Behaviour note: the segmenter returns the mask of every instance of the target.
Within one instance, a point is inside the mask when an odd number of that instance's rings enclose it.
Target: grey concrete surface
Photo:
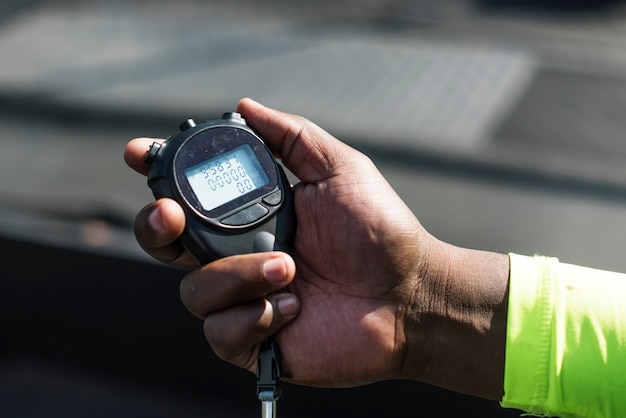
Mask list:
[[[373,157],[424,222],[453,242],[505,251],[539,251],[582,262],[626,270],[608,249],[620,247],[623,221],[621,211],[626,191],[626,143],[622,140],[626,58],[623,42],[626,22],[623,6],[579,11],[484,6],[490,2],[383,1],[326,3],[300,2],[200,2],[189,0],[174,3],[147,0],[130,2],[51,2],[7,3],[0,27],[0,52],[4,58],[0,70],[0,206],[5,213],[2,230],[65,244],[85,245],[80,232],[67,232],[58,222],[90,221],[103,216],[115,219],[126,231],[136,210],[151,199],[143,181],[125,168],[120,155],[127,140],[135,135],[166,136],[187,116],[209,120],[232,108],[240,97],[250,96],[275,107],[302,114]],[[104,250],[127,252],[139,256],[130,239],[111,240]],[[53,235],[42,233],[41,219],[54,218]],[[574,233],[583,223],[587,229],[583,240]],[[606,244],[585,248],[589,239]],[[485,207],[497,215],[484,219]],[[565,222],[584,214],[578,223]]]

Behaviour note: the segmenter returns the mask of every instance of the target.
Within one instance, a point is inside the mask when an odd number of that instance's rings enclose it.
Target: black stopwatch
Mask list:
[[[239,113],[226,113],[219,119],[196,124],[191,118],[180,125],[181,133],[172,136],[162,143],[154,142],[144,160],[150,167],[148,173],[148,184],[157,199],[165,197],[175,199],[182,207],[186,216],[186,227],[181,238],[182,243],[199,262],[205,263],[231,255],[277,250],[289,252],[293,240],[296,224],[292,190],[283,170],[261,138],[249,127]]]

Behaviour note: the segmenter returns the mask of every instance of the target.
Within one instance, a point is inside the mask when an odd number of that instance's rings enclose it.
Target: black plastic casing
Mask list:
[[[208,121],[197,125],[191,119],[181,124],[181,133],[174,135],[161,144],[155,142],[146,156],[145,161],[150,167],[148,173],[148,184],[156,199],[169,198],[176,200],[184,210],[186,217],[186,227],[181,237],[182,243],[199,262],[204,264],[227,256],[273,250],[291,252],[296,225],[292,190],[282,168],[273,157],[271,152],[260,137],[246,125],[245,121],[238,113],[225,113],[221,119]],[[183,173],[185,169],[196,163],[231,150],[243,142],[251,146],[270,181],[267,185],[210,211],[204,210]],[[255,215],[251,222],[239,223],[235,225],[223,223],[225,219],[243,212],[249,208],[267,210],[267,214],[260,216]]]

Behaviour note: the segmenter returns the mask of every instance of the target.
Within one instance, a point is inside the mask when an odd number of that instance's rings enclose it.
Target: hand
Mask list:
[[[221,358],[254,371],[260,342],[272,335],[281,347],[286,380],[299,384],[319,386],[354,386],[391,378],[412,378],[458,390],[496,398],[503,365],[502,303],[505,299],[508,268],[506,256],[461,249],[441,242],[429,234],[384,179],[369,158],[344,144],[305,119],[266,108],[250,100],[242,100],[236,109],[301,181],[293,191],[298,222],[294,258],[284,253],[259,253],[226,258],[195,269],[181,282],[181,298],[190,311],[204,320],[205,333],[210,344]],[[163,199],[148,206],[137,217],[136,235],[142,247],[157,259],[177,265],[194,266],[193,260],[176,241],[184,228],[184,214],[174,201]],[[130,166],[143,173],[146,169],[141,160],[152,140],[136,139],[129,143],[124,157]],[[458,377],[459,367],[467,367],[475,376]]]

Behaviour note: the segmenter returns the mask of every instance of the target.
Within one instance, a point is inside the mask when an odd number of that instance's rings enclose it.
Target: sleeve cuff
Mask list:
[[[507,320],[507,327],[504,396],[501,403],[503,407],[520,409],[533,413],[547,415],[543,405],[547,391],[547,372],[549,368],[553,297],[552,286],[554,266],[559,260],[540,257],[526,257],[509,253],[510,261],[509,304]]]

